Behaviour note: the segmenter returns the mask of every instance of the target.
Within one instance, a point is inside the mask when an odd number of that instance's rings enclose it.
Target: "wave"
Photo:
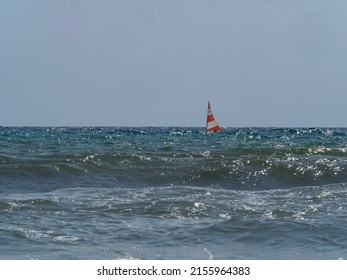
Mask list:
[[[2,145],[0,149],[0,187],[46,184],[55,189],[74,184],[77,186],[102,184],[110,187],[119,186],[128,187],[186,185],[232,189],[247,189],[251,190],[293,188],[303,186],[321,185],[347,182],[347,130],[334,128],[262,128],[224,129],[225,133],[205,134],[201,128],[0,128],[0,137]]]
[[[118,223],[120,228],[127,230],[128,226],[121,221],[130,217],[153,219],[167,223],[177,220],[186,220],[204,222],[206,230],[212,230],[216,232],[230,231],[247,234],[252,228],[259,228],[254,222],[264,223],[276,221],[276,223],[289,222],[292,229],[297,226],[314,227],[321,223],[341,224],[341,219],[345,220],[347,195],[346,184],[334,184],[325,186],[302,187],[291,189],[252,191],[229,190],[220,188],[186,186],[150,187],[138,189],[128,188],[68,188],[50,192],[25,194],[13,194],[0,200],[0,211],[4,218],[4,224],[15,216],[22,215],[30,215],[35,221],[36,217],[41,217],[40,223],[54,224],[63,222],[73,213],[71,224],[83,219],[87,222],[90,215],[97,216],[100,221],[106,220]],[[340,226],[345,228],[345,222]]]
[[[65,156],[31,159],[23,160],[11,159],[10,163],[1,163],[0,168],[0,174],[3,179],[19,179],[25,177],[29,178],[50,179],[67,178],[76,176],[78,180],[83,177],[87,178],[91,176],[105,176],[124,183],[129,182],[162,185],[172,184],[203,185],[221,185],[232,188],[246,188],[259,187],[266,188],[310,185],[343,182],[347,180],[347,159],[344,155],[344,151],[326,151],[322,149],[305,149],[280,151],[276,149],[243,149],[238,148],[221,151],[202,151],[194,153],[186,152],[168,152],[120,153],[86,154],[77,156]]]
[[[43,189],[39,192],[11,194],[0,198],[0,212],[2,216],[2,222],[0,226],[1,244],[5,254],[15,254],[19,257],[24,257],[22,250],[28,250],[29,257],[44,258],[89,258],[91,250],[98,252],[97,257],[114,258],[115,254],[120,257],[129,254],[141,258],[149,258],[154,256],[161,258],[176,258],[180,256],[187,258],[187,253],[181,248],[202,253],[207,249],[215,258],[257,258],[331,258],[344,257],[345,247],[347,188],[345,183],[295,188],[263,190],[258,191],[178,185],[162,187],[148,186],[142,188],[122,187],[70,187],[52,191],[47,191]],[[178,252],[173,252],[172,248],[178,248]],[[164,254],[159,257],[158,252]]]

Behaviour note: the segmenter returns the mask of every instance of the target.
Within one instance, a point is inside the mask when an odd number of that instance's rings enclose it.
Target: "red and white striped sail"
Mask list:
[[[207,119],[206,130],[207,132],[218,131],[222,131],[221,127],[218,125],[213,115],[209,101],[208,104]]]

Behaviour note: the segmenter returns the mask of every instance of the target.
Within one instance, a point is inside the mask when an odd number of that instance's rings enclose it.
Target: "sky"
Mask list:
[[[224,127],[347,127],[347,12],[347,0],[124,0],[0,0],[0,125],[5,126],[205,126],[208,100],[219,124]]]

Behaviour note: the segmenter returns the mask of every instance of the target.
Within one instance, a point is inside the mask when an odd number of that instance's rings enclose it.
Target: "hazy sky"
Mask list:
[[[221,126],[241,127],[246,126],[347,126],[347,0],[65,0],[0,0],[0,125],[95,126],[205,126],[207,101],[210,100],[216,118]]]

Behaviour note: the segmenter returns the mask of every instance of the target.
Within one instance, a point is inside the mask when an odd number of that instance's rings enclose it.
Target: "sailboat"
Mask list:
[[[222,131],[221,127],[218,125],[216,121],[212,112],[211,105],[210,107],[210,102],[208,102],[207,119],[206,128],[206,132],[221,131]]]

